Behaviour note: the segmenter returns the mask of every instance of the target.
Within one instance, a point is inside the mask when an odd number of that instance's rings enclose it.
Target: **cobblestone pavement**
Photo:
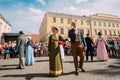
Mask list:
[[[18,64],[18,59],[12,59],[4,60],[0,60],[0,80],[120,80],[120,59],[116,58],[112,58],[108,60],[110,61],[104,62],[97,62],[97,60],[94,60],[94,62],[89,62],[91,61],[87,62],[85,60],[84,67],[86,71],[85,73],[82,72],[81,71],[77,77],[74,73],[74,67],[73,60],[72,56],[67,56],[63,62],[64,74],[62,76],[56,77],[55,78],[49,77],[49,66],[48,59],[49,61],[48,57],[39,57],[35,58],[35,64],[32,66],[26,66],[26,68],[24,69],[16,69],[16,68]]]

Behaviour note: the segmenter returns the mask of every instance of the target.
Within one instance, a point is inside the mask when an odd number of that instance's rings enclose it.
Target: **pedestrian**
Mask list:
[[[35,64],[34,63],[34,55],[32,45],[32,40],[30,36],[28,36],[28,40],[26,45],[26,49],[25,60],[25,65],[27,66]]]
[[[5,49],[5,57],[6,59],[10,59],[10,48],[8,43],[6,43],[5,46],[4,51]]]
[[[15,50],[16,42],[17,41],[12,41],[11,48],[11,50],[12,56],[10,57],[15,58],[16,56]]]
[[[55,26],[54,28],[53,26],[52,31],[53,34],[49,36],[48,50],[49,52],[49,71],[50,75],[54,77],[62,75],[63,72],[63,68],[62,61],[60,53],[59,41],[64,41],[64,39],[58,34],[58,30]]]
[[[0,59],[3,59],[2,55],[3,47],[2,43],[0,43]]]
[[[38,54],[38,52],[37,48],[38,44],[36,40],[34,44],[33,44],[34,56],[36,57],[40,56]]]
[[[71,54],[69,53],[70,45],[68,41],[67,40],[64,45],[64,49],[65,55]]]
[[[80,70],[80,68],[82,72],[86,72],[85,71],[83,68],[84,56],[84,51],[85,51],[87,46],[86,45],[85,39],[84,39],[82,31],[83,30],[77,29],[76,23],[74,22],[73,21],[71,25],[74,27],[69,31],[68,37],[71,39],[69,39],[71,42],[71,48],[74,61],[75,70],[75,74],[78,75]],[[80,57],[80,61],[79,62],[78,60],[78,55]],[[78,61],[79,63],[78,65]]]
[[[41,46],[41,42],[40,41],[37,47],[37,52],[39,56],[40,57],[41,57],[41,53],[40,50]]]
[[[86,61],[90,60],[88,59],[89,53],[91,57],[91,61],[93,61],[94,52],[93,54],[94,50],[93,44],[94,44],[92,40],[89,36],[89,34],[87,34],[87,37],[85,39],[87,45],[86,56]]]
[[[45,48],[43,42],[40,47],[40,52],[41,56],[44,56],[44,52]]]
[[[20,31],[19,33],[19,37],[17,38],[16,47],[16,51],[19,56],[19,67],[18,65],[17,69],[24,69],[25,68],[24,59],[24,55],[25,49],[26,41],[23,31]]]
[[[97,48],[97,59],[101,61],[107,61],[108,59],[108,55],[107,51],[106,46],[108,46],[107,42],[106,41],[102,36],[102,33],[100,31],[98,34],[99,37],[96,39],[95,44]]]
[[[116,57],[119,57],[120,51],[119,47],[118,40],[119,39],[115,38],[114,42],[115,52],[116,50],[115,54],[116,52]]]

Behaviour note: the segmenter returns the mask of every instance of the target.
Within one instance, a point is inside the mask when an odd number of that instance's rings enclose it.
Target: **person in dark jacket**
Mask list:
[[[86,61],[90,60],[88,59],[89,53],[91,57],[91,61],[93,61],[93,54],[94,56],[93,51],[94,49],[93,44],[94,44],[92,40],[89,36],[89,34],[87,34],[87,37],[85,39],[87,45],[86,56]]]
[[[75,22],[71,22],[73,23],[71,24],[73,27],[69,32],[68,36],[70,41],[71,41],[71,45],[72,53],[74,61],[75,69],[75,74],[78,75],[80,70],[83,72],[85,72],[85,70],[83,68],[84,56],[84,52],[86,49],[86,44],[85,39],[84,39],[82,30],[78,29]],[[80,62],[79,60],[78,62],[78,57],[77,59],[78,55],[80,58]],[[79,64],[77,63],[79,62]]]

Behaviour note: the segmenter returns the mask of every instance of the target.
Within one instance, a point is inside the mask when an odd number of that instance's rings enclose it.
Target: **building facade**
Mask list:
[[[11,29],[11,25],[0,13],[0,40],[3,33],[10,33]]]
[[[76,22],[77,24],[78,29],[80,29],[84,32],[83,33],[85,37],[88,32],[94,40],[95,38],[96,40],[98,32],[102,32],[103,36],[107,37],[116,36],[120,35],[120,18],[116,16],[107,14],[96,14],[88,16],[82,16],[74,15],[59,13],[47,12],[44,17],[39,30],[40,36],[40,40],[44,40],[42,41],[48,40],[48,38],[51,33],[51,28],[53,27],[57,27],[59,30],[59,34],[61,34],[64,38],[68,38],[68,31],[72,28],[71,23],[72,22]]]

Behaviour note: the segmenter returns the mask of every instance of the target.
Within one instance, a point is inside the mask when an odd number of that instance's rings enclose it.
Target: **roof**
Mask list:
[[[10,26],[12,26],[2,15],[0,12],[0,18],[1,18]]]
[[[58,16],[58,15],[62,16],[66,17],[64,16],[69,17],[79,17],[84,18],[88,18],[90,16],[81,15],[83,16],[77,15],[69,14],[61,13],[49,12],[47,12],[48,15],[52,15],[56,16],[54,15]]]
[[[19,36],[19,33],[2,33],[3,36]]]
[[[32,40],[36,40],[36,41],[40,39],[40,38],[39,34],[27,34],[24,36],[28,37],[26,36],[31,36],[32,38]]]

